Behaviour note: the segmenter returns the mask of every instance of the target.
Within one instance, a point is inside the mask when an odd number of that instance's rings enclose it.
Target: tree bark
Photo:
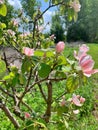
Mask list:
[[[46,122],[47,123],[48,123],[51,116],[51,111],[52,97],[52,83],[50,81],[48,84],[47,82],[48,93],[47,102],[47,106],[46,111],[44,115],[44,117],[43,117]]]

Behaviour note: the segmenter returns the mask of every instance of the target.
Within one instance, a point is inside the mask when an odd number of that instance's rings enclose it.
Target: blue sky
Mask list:
[[[44,15],[44,21],[45,25],[49,22],[51,21],[51,17],[54,13],[56,8],[52,8],[48,10]],[[21,0],[8,0],[11,5],[13,5],[15,9],[20,8],[22,8],[20,1]],[[44,2],[44,0],[38,0],[41,1],[42,4],[41,11],[44,11],[48,6],[48,2]],[[49,31],[50,27],[50,25],[47,25],[46,32]]]

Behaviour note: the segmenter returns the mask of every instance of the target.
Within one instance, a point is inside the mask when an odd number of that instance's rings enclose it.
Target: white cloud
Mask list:
[[[8,0],[9,3],[16,9],[18,9],[22,7],[20,1],[18,0]]]

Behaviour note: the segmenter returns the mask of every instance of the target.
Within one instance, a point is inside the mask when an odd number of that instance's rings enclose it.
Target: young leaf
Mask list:
[[[39,76],[42,78],[44,78],[48,76],[51,70],[51,67],[48,65],[44,63],[41,63],[40,67],[41,65],[41,67],[38,72]]]
[[[0,15],[5,16],[6,16],[7,12],[7,8],[5,4],[1,4],[3,5],[0,5]]]
[[[78,77],[77,77],[73,75],[69,76],[66,82],[66,88],[69,93],[75,92],[73,91],[78,87],[79,83],[79,81]]]
[[[21,70],[22,70],[22,73],[29,72],[32,66],[31,60],[29,59],[24,59]]]
[[[4,75],[6,71],[6,65],[4,61],[2,60],[0,60],[0,77],[1,79]]]
[[[4,29],[5,27],[6,29],[6,24],[4,23],[0,23],[0,28]]]

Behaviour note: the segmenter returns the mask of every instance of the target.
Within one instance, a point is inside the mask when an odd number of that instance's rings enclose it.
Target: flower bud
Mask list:
[[[80,102],[83,103],[85,102],[85,98],[81,97],[80,98]]]
[[[31,115],[27,112],[25,112],[25,118],[30,118]]]
[[[65,47],[65,43],[62,41],[61,41],[57,43],[56,47],[56,51],[57,53],[61,53],[64,49]]]

